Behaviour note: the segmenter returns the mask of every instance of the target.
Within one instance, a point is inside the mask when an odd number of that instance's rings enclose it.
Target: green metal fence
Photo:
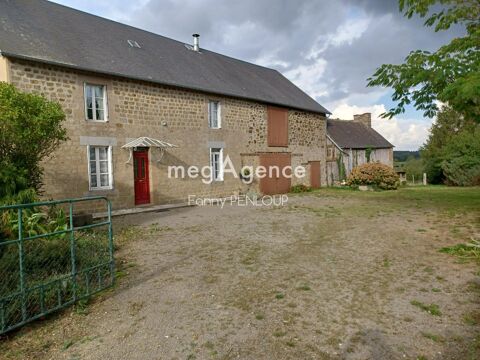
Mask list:
[[[66,307],[81,299],[85,299],[96,293],[113,285],[115,279],[111,214],[111,205],[108,199],[103,197],[92,197],[88,198],[73,199],[7,206],[0,207],[0,216],[8,216],[17,236],[10,237],[0,236],[0,335],[55,311]],[[75,204],[91,201],[105,202],[108,216],[106,221],[74,227]],[[47,214],[53,210],[65,220],[63,227],[55,228],[55,224],[45,224],[44,228],[51,229],[43,233],[38,219],[42,217],[46,223]]]

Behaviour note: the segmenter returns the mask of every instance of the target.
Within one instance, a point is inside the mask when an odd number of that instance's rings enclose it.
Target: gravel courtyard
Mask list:
[[[468,241],[480,233],[480,189],[428,188],[403,189],[396,192],[367,193],[327,189],[300,195],[291,195],[287,205],[282,207],[196,207],[117,218],[114,222],[118,240],[119,284],[86,307],[78,306],[50,319],[35,324],[0,342],[0,358],[15,359],[345,359],[480,359],[480,284],[478,263],[462,261],[455,256],[439,252],[440,248]]]

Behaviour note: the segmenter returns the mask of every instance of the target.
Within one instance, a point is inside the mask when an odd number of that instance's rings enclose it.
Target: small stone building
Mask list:
[[[349,121],[336,119],[327,119],[327,138],[326,171],[327,181],[328,185],[334,185],[342,182],[350,173],[352,169],[359,165],[369,162],[379,162],[393,167],[393,145],[371,127],[371,113],[364,113],[366,114],[354,115],[354,120]]]
[[[0,2],[0,81],[7,81],[23,91],[37,93],[61,104],[66,114],[66,126],[69,139],[44,162],[44,197],[56,199],[101,195],[109,198],[116,209],[152,204],[183,202],[191,195],[217,197],[252,191],[265,194],[285,193],[294,185],[300,183],[315,187],[327,184],[325,163],[327,110],[275,70],[225,56],[200,47],[198,35],[194,35],[193,44],[187,44],[43,0],[30,1],[11,0]],[[228,155],[236,171],[246,165],[303,166],[306,170],[306,176],[289,179],[282,175],[274,174],[247,186],[239,178],[227,173],[223,164]],[[200,176],[171,177],[168,166],[183,166],[187,168],[192,165],[211,168],[210,183],[205,183]]]

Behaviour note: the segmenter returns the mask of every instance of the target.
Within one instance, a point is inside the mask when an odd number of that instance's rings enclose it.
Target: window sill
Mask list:
[[[85,122],[90,123],[107,123],[110,121],[106,120],[93,120],[85,119]]]
[[[87,192],[82,195],[87,196],[95,196],[110,195],[115,194],[117,193],[116,189],[112,188],[108,189],[104,188],[106,189],[89,189],[88,192]]]

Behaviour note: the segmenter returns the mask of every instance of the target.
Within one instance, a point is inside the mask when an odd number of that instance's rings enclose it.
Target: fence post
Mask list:
[[[22,208],[18,208],[18,235],[19,243],[18,241],[19,251],[19,269],[20,275],[19,273],[20,288],[22,301],[22,309],[21,307],[22,315],[22,321],[26,321],[27,317],[26,300],[25,285],[24,262],[24,258],[23,235],[23,215]]]
[[[71,261],[71,273],[72,277],[73,295],[73,300],[76,301],[77,299],[77,278],[76,263],[75,238],[73,222],[73,204],[71,201],[69,204],[69,217],[70,239]]]
[[[113,235],[112,224],[111,203],[107,198],[108,218],[108,223],[109,221],[108,228],[109,246],[110,268],[110,273],[112,284],[113,285],[115,281],[114,266],[114,262]]]

